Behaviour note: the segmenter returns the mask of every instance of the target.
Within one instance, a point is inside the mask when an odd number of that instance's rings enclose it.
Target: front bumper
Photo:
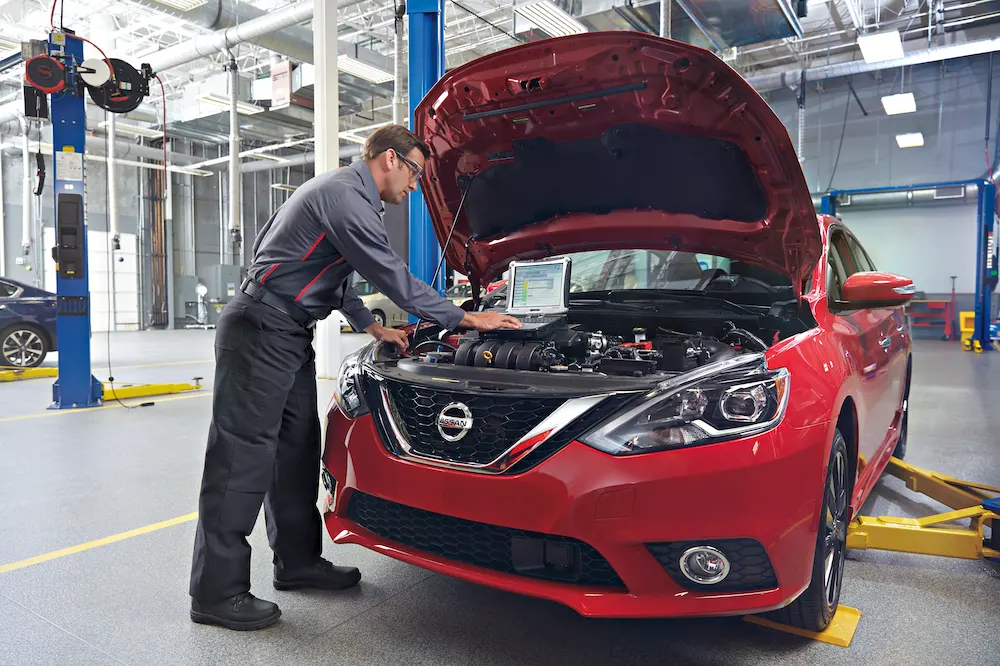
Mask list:
[[[784,607],[804,590],[811,576],[830,433],[829,423],[798,429],[782,424],[763,435],[690,449],[616,458],[574,441],[537,466],[521,474],[490,476],[432,467],[399,459],[385,449],[370,415],[351,422],[334,408],[329,417],[324,464],[337,483],[332,508],[324,518],[334,542],[358,544],[408,563],[465,580],[565,604],[588,617],[664,617],[750,614]],[[503,534],[537,534],[575,541],[592,549],[609,564],[616,579],[595,578],[600,584],[558,582],[476,565],[456,550],[420,548],[395,541],[360,526],[350,505],[354,494],[372,504],[369,496],[399,505],[414,534],[424,530],[431,534],[446,517],[507,529]],[[694,589],[678,584],[656,557],[678,542],[708,542],[733,539],[754,540],[763,546],[777,582],[765,589],[726,592],[714,589]],[[436,524],[417,525],[424,515],[435,515]]]

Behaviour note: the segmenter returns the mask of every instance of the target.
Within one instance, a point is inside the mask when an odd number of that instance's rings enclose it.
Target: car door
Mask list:
[[[870,311],[872,317],[878,321],[878,343],[880,351],[875,353],[878,371],[882,375],[881,379],[882,389],[879,395],[879,422],[883,424],[885,429],[880,432],[884,443],[901,404],[905,381],[907,360],[908,336],[901,308],[878,308]],[[848,233],[847,238],[851,254],[862,270],[873,271],[878,270],[856,237]]]
[[[877,456],[888,427],[881,398],[886,382],[885,369],[886,355],[878,343],[882,336],[884,321],[873,311],[868,309],[850,310],[838,310],[836,306],[845,280],[860,269],[857,259],[851,254],[848,233],[842,227],[833,227],[830,232],[828,290],[832,311],[836,311],[834,328],[848,361],[857,373],[861,388],[860,394],[855,396],[858,415],[859,453],[859,481],[862,477],[864,467]]]

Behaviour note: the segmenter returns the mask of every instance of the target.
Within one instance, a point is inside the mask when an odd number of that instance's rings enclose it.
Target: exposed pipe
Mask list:
[[[230,121],[229,154],[229,234],[232,247],[231,259],[234,264],[242,266],[241,253],[241,189],[239,119],[237,108],[239,79],[237,66],[235,58],[231,54],[229,63],[230,77]]]
[[[311,20],[314,12],[314,3],[310,0],[306,0],[273,12],[265,13],[259,17],[157,52],[144,59],[155,71],[162,71],[225,50],[243,42],[252,41],[260,37]]]
[[[310,152],[301,154],[297,156],[289,157],[287,162],[278,163],[278,162],[261,160],[248,163],[242,166],[242,174],[268,171],[272,171],[276,169],[314,164],[316,160],[316,156],[315,152]],[[359,144],[351,144],[347,146],[341,146],[339,150],[339,160],[356,158],[360,156],[363,147]]]
[[[805,70],[788,71],[771,74],[764,74],[748,77],[747,81],[758,91],[763,92],[797,86],[801,77],[804,73],[809,81],[817,81],[882,70],[984,54],[1000,50],[1000,37],[986,39],[911,52],[902,58],[873,63],[858,60],[830,65],[812,67]]]
[[[31,155],[27,121],[22,115],[20,120],[22,129],[21,145],[22,153],[22,251],[24,256],[29,256],[31,248],[32,195],[30,160]]]
[[[404,104],[402,92],[404,74],[403,72],[402,44],[404,33],[405,0],[396,11],[395,24],[393,101],[392,106],[394,124],[404,124],[404,118],[408,115]]]
[[[670,40],[672,31],[672,0],[660,0],[660,18],[659,35]]]

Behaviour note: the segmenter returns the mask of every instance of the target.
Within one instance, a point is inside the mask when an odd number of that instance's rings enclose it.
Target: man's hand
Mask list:
[[[519,319],[511,316],[492,311],[478,313],[467,313],[460,323],[461,327],[474,329],[480,331],[488,331],[498,329],[517,329],[521,328],[521,323]]]
[[[402,330],[390,328],[381,325],[376,322],[365,329],[365,331],[381,342],[389,343],[395,345],[399,350],[401,354],[407,350],[408,346],[408,337]]]

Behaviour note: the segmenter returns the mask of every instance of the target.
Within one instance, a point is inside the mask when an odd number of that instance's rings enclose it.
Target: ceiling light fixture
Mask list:
[[[19,50],[21,49],[21,43],[0,36],[0,51]]]
[[[297,186],[290,185],[281,183],[276,183],[271,185],[272,190],[273,189],[290,192],[294,192],[297,188]]]
[[[565,36],[587,32],[587,28],[577,20],[548,0],[537,0],[539,1],[516,5],[513,10],[524,19],[532,23],[547,34],[554,37]]]
[[[126,134],[150,138],[163,138],[163,131],[144,127],[116,122],[115,133],[122,134]],[[99,123],[99,127],[107,129],[109,125],[109,121],[103,121]]]
[[[898,146],[902,148],[919,147],[924,145],[924,138],[921,132],[914,133],[910,133],[900,134],[895,137]]]
[[[873,63],[902,58],[904,54],[899,30],[890,30],[859,36],[857,42],[866,63]]]
[[[230,107],[230,100],[224,96],[211,93],[199,96],[198,100],[212,105],[222,107],[228,110]],[[259,106],[241,101],[237,101],[237,113],[244,115],[252,115],[263,112],[265,109]]]
[[[362,61],[350,56],[342,54],[338,56],[337,65],[339,71],[368,81],[377,84],[387,83],[394,80],[393,74],[368,63]]]
[[[189,11],[206,4],[208,0],[153,0],[154,4],[159,4],[183,11]]]
[[[887,115],[895,115],[907,113],[911,113],[916,111],[915,99],[913,93],[902,93],[882,97],[881,101]]]

